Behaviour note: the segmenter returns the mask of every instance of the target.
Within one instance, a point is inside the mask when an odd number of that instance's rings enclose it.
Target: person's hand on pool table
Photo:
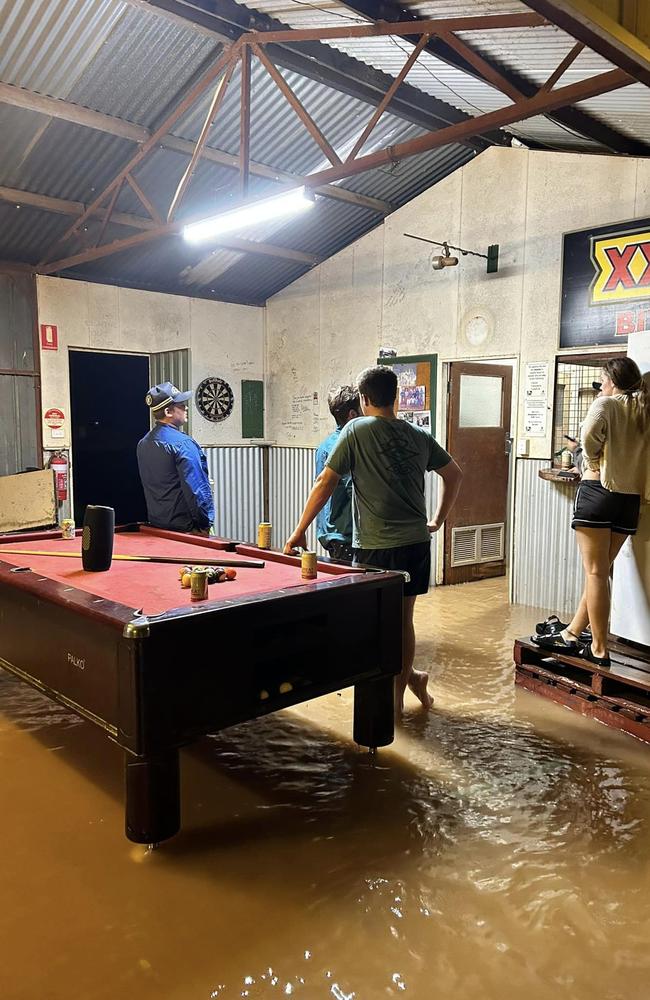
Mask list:
[[[306,550],[308,547],[306,536],[306,532],[295,530],[285,544],[283,550],[283,554],[294,555],[299,554],[296,550],[299,548]]]

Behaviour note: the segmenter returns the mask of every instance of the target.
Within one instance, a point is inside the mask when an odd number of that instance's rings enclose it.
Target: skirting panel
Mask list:
[[[516,463],[513,581],[513,602],[534,606],[564,615],[574,611],[581,595],[584,581],[575,535],[570,526],[571,517],[576,487],[542,480],[538,476],[538,470],[548,467],[548,460],[519,460]]]

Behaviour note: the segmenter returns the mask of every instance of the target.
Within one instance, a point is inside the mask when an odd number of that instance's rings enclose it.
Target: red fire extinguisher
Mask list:
[[[50,468],[54,471],[56,499],[60,501],[66,500],[68,496],[68,473],[69,465],[67,455],[63,452],[55,452],[52,456],[49,463]]]

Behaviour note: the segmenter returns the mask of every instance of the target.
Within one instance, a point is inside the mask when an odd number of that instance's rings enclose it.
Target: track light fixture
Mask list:
[[[450,251],[454,250],[465,256],[470,255],[487,260],[487,273],[496,273],[498,270],[499,244],[489,245],[487,254],[483,254],[462,248],[449,245],[446,241],[438,242],[405,232],[405,236],[443,248],[443,254],[432,256],[431,265],[434,270],[441,270],[446,267],[458,265],[459,261],[458,257],[452,256]]]

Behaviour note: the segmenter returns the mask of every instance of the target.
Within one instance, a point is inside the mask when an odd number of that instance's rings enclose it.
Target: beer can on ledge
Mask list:
[[[258,547],[262,549],[269,549],[271,546],[271,538],[272,524],[269,522],[261,522],[258,527]]]
[[[191,595],[191,601],[199,601],[208,599],[208,572],[207,568],[193,568],[190,579]]]
[[[62,539],[73,539],[75,536],[75,520],[67,518],[62,520],[61,525]]]
[[[301,577],[308,580],[317,579],[317,556],[315,552],[303,551],[301,558]]]

